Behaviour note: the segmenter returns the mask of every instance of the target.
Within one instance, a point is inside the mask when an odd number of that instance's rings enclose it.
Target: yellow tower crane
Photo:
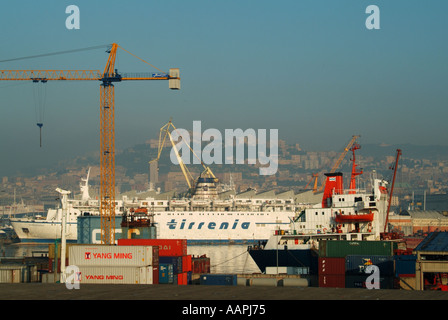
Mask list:
[[[103,73],[99,70],[0,70],[0,81],[4,80],[13,81],[23,81],[30,80],[34,82],[42,81],[43,82],[57,80],[95,80],[101,82],[100,87],[100,205],[101,227],[101,242],[104,244],[113,244],[115,241],[115,114],[114,83],[129,80],[169,80],[169,89],[180,90],[180,74],[178,68],[171,68],[168,74],[153,66],[161,73],[146,73],[120,74],[115,68],[115,62],[118,47],[144,62],[150,65],[149,63],[124,49],[114,42],[108,52],[109,54],[107,63]]]

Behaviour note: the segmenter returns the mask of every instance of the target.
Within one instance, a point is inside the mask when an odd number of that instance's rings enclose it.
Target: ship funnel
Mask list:
[[[322,202],[322,207],[325,208],[331,207],[332,203],[332,195],[335,194],[342,194],[343,192],[343,175],[340,171],[335,173],[326,173],[325,176],[327,177],[326,180],[324,192]]]

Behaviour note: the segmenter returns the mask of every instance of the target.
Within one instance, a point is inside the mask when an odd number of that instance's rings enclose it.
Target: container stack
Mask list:
[[[157,246],[159,249],[159,284],[173,284],[184,285],[191,284],[193,269],[192,256],[187,254],[187,240],[183,239],[118,239],[118,246]]]
[[[395,276],[397,280],[397,285],[400,289],[411,290],[415,290],[416,286],[416,265],[417,255],[394,255],[395,267]]]
[[[357,288],[366,288],[366,280],[371,274],[366,272],[366,268],[370,265],[376,265],[379,269],[379,284],[381,289],[393,289],[394,287],[394,242],[388,241],[321,241],[319,245],[319,269],[318,274],[320,287]]]
[[[345,288],[345,258],[337,257],[319,257],[318,262],[318,267],[319,287],[324,287]]]
[[[77,245],[69,247],[69,265],[73,265],[78,267],[80,273],[78,279],[82,284],[157,284],[159,276],[159,246],[125,246],[103,245]]]

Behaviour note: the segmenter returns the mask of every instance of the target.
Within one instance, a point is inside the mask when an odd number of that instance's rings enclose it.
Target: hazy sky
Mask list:
[[[123,82],[116,84],[116,144],[117,150],[156,137],[160,127],[172,117],[176,127],[192,129],[193,120],[202,120],[202,129],[278,129],[280,139],[300,143],[305,149],[340,150],[355,133],[361,135],[361,142],[394,144],[411,143],[423,145],[448,144],[448,63],[447,19],[448,4],[446,0],[405,0],[383,1],[343,0],[321,1],[286,0],[274,1],[253,0],[67,1],[16,1],[2,0],[0,14],[0,60],[100,45],[114,42],[163,70],[176,66],[181,69],[182,91],[170,91],[166,81]],[[99,150],[99,82],[47,82],[43,132],[43,147],[39,148],[39,133],[35,109],[37,86],[29,82],[2,82],[0,86],[0,177],[20,166],[39,165],[93,151]],[[90,51],[34,59],[0,63],[0,69],[104,69],[107,58],[104,48]],[[155,71],[123,51],[119,51],[116,66],[121,72]],[[367,30],[365,23],[367,18],[366,9],[372,3],[380,8],[380,30]],[[80,8],[80,30],[66,29],[66,7],[73,4]]]

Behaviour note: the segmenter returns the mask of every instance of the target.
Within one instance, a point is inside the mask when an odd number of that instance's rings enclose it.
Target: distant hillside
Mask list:
[[[383,160],[388,156],[395,156],[398,148],[402,149],[402,158],[423,159],[427,159],[433,161],[448,159],[448,146],[421,146],[409,144],[397,145],[363,144],[361,149],[358,154],[364,157],[373,157],[374,162]],[[50,163],[46,166],[22,166],[18,163],[15,172],[4,173],[3,175],[30,177],[53,172],[63,173],[69,168],[84,167],[94,165],[99,165],[99,154],[95,152],[68,159]],[[157,158],[157,149],[152,149],[146,144],[140,144],[121,150],[117,150],[116,157],[116,165],[126,168],[126,176],[132,176],[138,173],[148,173],[149,167],[148,161]],[[173,165],[170,159],[170,154],[171,148],[165,148],[159,162],[159,173],[166,173],[173,169]],[[249,172],[254,168],[239,165],[237,169]],[[220,172],[222,165],[213,166]],[[308,151],[303,150],[302,155]]]
[[[439,160],[448,159],[448,146],[438,146],[434,145],[430,146],[420,146],[411,144],[395,145],[386,145],[388,146],[377,144],[362,144],[362,154],[365,156],[371,156],[375,159],[379,158],[383,158],[387,156],[395,156],[397,148],[402,150],[402,156],[406,158],[420,159]]]

